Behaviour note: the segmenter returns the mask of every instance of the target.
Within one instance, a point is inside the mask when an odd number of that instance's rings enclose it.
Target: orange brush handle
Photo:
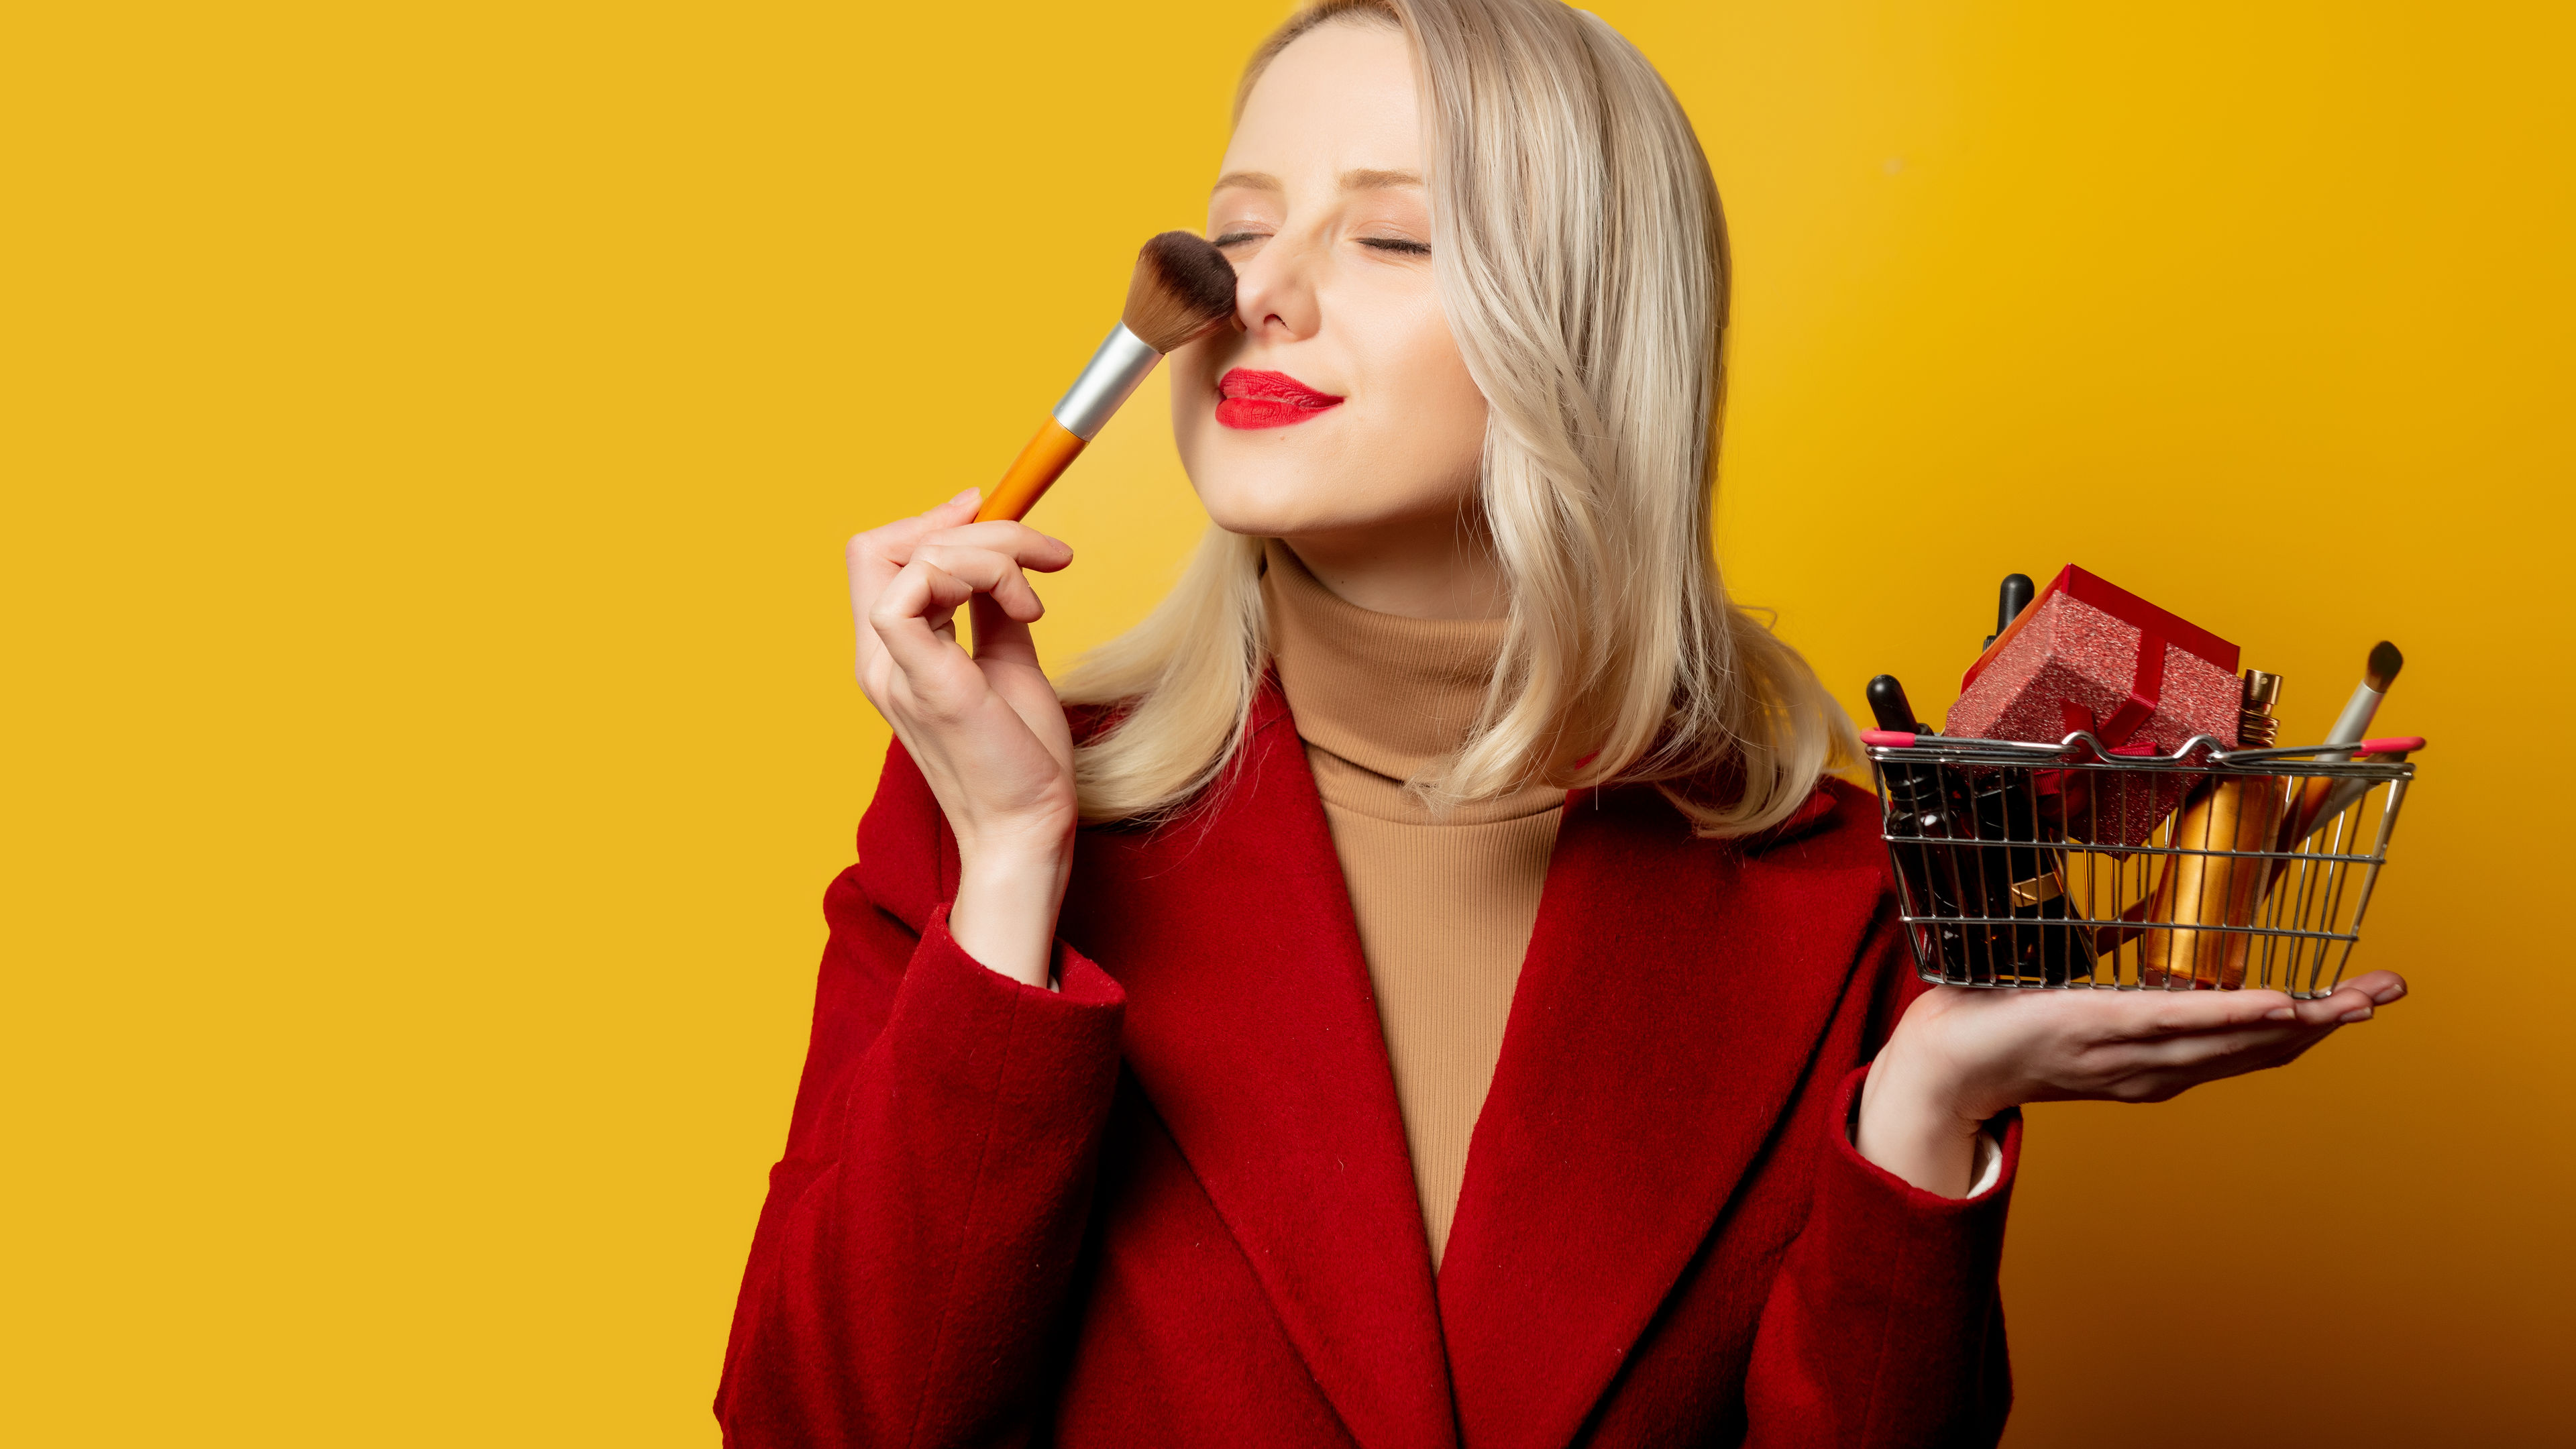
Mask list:
[[[1050,417],[979,508],[976,520],[1021,519],[1082,450],[1087,442]]]

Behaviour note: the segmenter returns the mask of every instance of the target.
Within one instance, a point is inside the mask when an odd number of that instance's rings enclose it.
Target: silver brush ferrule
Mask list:
[[[2372,690],[2366,681],[2356,686],[2355,692],[2327,737],[2326,743],[2337,746],[2356,744],[2366,736],[2383,696],[2381,692]],[[2339,761],[2351,758],[2351,751],[2335,751],[2318,757],[2322,761]]]
[[[1152,370],[1161,355],[1121,324],[1113,329],[1074,384],[1055,407],[1052,415],[1061,426],[1087,442],[1091,440]]]

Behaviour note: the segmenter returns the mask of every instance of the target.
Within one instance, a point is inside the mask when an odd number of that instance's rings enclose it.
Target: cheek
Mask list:
[[[1470,374],[1446,322],[1433,302],[1409,330],[1401,348],[1393,349],[1401,359],[1398,374],[1403,395],[1401,414],[1419,468],[1446,477],[1472,479],[1480,463],[1490,406]]]
[[[1297,430],[1238,432],[1216,423],[1217,380],[1237,350],[1221,338],[1178,349],[1165,360],[1170,379],[1173,436],[1182,469],[1213,522],[1235,533],[1272,535],[1295,532],[1329,489],[1318,484],[1344,470],[1322,465],[1311,448],[1298,448]]]
[[[1175,444],[1193,487],[1217,524],[1237,532],[1287,535],[1409,518],[1456,506],[1473,491],[1482,455],[1488,409],[1428,288],[1336,297],[1325,311],[1339,325],[1303,344],[1359,396],[1349,413],[1330,423],[1249,432],[1226,429],[1215,423],[1216,379],[1226,367],[1245,361],[1243,343],[1229,337],[1191,344],[1168,357]],[[1276,360],[1295,372],[1297,352]]]
[[[1175,350],[1165,361],[1175,442],[1185,470],[1196,478],[1209,436],[1216,428],[1212,415],[1216,373],[1212,343],[1202,340]]]

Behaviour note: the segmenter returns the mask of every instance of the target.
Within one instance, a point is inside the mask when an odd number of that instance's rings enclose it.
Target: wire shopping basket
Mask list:
[[[1877,773],[1883,828],[1919,973],[1928,982],[1990,988],[2279,989],[2304,1000],[2329,994],[2343,978],[2415,768],[2403,759],[2421,739],[2379,739],[2352,745],[2228,750],[2211,736],[2195,736],[2170,756],[2114,754],[2086,731],[2052,744],[1863,731]]]

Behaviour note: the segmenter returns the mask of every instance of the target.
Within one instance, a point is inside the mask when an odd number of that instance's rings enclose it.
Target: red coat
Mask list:
[[[958,872],[953,839],[920,773],[898,746],[859,831],[860,862],[834,882],[809,1058],[744,1280],[716,1408],[730,1445],[1366,1446],[1370,1449],[1538,1449],[1542,1446],[1992,1444],[2010,1398],[1996,1276],[2019,1127],[2005,1132],[2005,1186],[1964,1204],[1918,1192],[1857,1156],[1846,1132],[1865,1064],[1917,987],[1894,917],[1869,797],[1832,783],[1788,826],[1757,842],[1704,841],[1651,789],[1581,791],[1569,800],[1443,1264],[1434,1274],[1366,966],[1324,814],[1283,701],[1266,689],[1236,778],[1216,810],[1169,827],[1085,830],[1060,923],[1059,995],[987,971],[957,949],[943,922]]]

